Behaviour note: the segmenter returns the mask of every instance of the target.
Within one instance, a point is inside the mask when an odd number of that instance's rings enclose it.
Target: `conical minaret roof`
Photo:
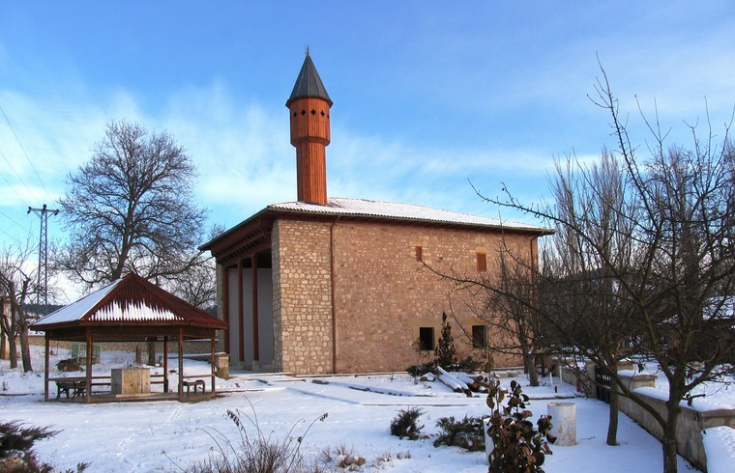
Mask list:
[[[308,50],[302,67],[291,94],[285,106],[289,107],[291,102],[299,98],[320,98],[326,100],[330,107],[333,103],[328,94],[325,88],[310,56]]]

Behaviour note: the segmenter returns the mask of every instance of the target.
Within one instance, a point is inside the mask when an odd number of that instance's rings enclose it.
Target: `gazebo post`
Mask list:
[[[183,400],[183,383],[184,379],[183,364],[183,327],[180,327],[178,334],[178,361],[179,371],[178,394],[179,401]]]
[[[216,332],[213,331],[211,342],[211,394],[215,394],[216,390],[215,385],[215,334]]]
[[[86,403],[90,403],[91,399],[92,383],[92,346],[93,348],[91,328],[89,326],[86,330],[86,376],[85,399]]]
[[[45,357],[44,380],[44,400],[48,402],[49,396],[49,368],[50,358],[49,353],[50,343],[47,331],[44,335],[45,341]]]
[[[169,384],[168,375],[168,336],[164,336],[163,343],[163,358],[164,380],[163,389],[164,393],[168,393]]]

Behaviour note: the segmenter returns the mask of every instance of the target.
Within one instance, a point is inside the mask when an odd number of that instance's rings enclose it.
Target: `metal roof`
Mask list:
[[[290,107],[291,102],[299,98],[320,98],[326,100],[330,106],[333,104],[309,55],[308,50],[306,57],[290,97],[286,103],[286,107]]]
[[[326,205],[313,204],[302,202],[290,202],[268,205],[267,210],[294,212],[295,213],[363,218],[379,218],[409,222],[483,227],[530,232],[536,232],[544,234],[550,234],[554,231],[544,227],[518,222],[484,217],[409,204],[376,201],[361,199],[335,198],[329,198]]]

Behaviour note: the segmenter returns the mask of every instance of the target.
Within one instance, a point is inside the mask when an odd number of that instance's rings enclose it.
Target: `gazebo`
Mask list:
[[[115,342],[140,342],[163,341],[164,393],[168,391],[168,342],[176,340],[178,347],[178,398],[182,401],[185,378],[183,371],[183,340],[209,339],[211,348],[211,392],[215,393],[215,355],[216,331],[228,329],[227,323],[175,296],[137,275],[129,274],[124,277],[73,303],[48,315],[32,325],[30,329],[45,332],[45,386],[44,391],[45,399],[49,400],[49,353],[50,341],[63,341],[84,342],[86,346],[86,372],[84,393],[86,402],[90,402],[92,394],[92,355],[94,343]]]

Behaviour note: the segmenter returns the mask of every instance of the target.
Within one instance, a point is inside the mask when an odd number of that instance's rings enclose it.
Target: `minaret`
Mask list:
[[[297,173],[298,201],[322,205],[326,205],[327,201],[326,162],[326,147],[330,142],[330,108],[333,102],[329,97],[311,59],[307,48],[306,57],[290,97],[286,103],[290,111],[290,126],[291,144],[296,147],[297,159]]]

